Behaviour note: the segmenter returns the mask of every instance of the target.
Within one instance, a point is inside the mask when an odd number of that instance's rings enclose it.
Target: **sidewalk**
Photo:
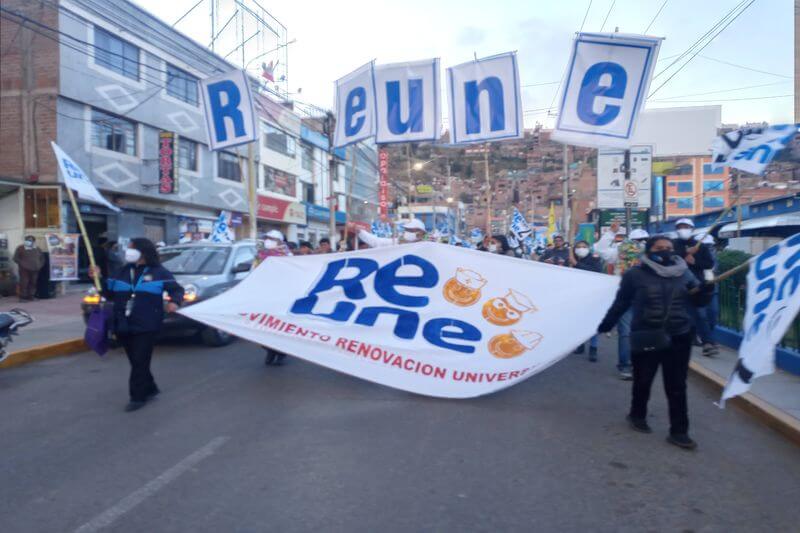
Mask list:
[[[774,374],[757,378],[753,380],[750,393],[754,396],[793,418],[800,427],[800,377],[778,369]],[[693,363],[711,372],[726,383],[738,359],[738,353],[721,345],[718,356],[711,358],[702,356],[699,348],[695,348],[692,359]]]
[[[80,309],[80,302],[88,285],[73,285],[68,288],[67,294],[50,299],[40,300],[29,302],[19,302],[16,297],[0,297],[0,311],[7,311],[13,308],[20,308],[31,314],[35,321],[21,330],[9,346],[11,353],[34,347],[51,344],[83,337],[85,328]]]

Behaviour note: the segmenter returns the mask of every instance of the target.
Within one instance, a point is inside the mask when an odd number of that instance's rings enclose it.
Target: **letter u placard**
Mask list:
[[[441,115],[439,73],[439,58],[420,61],[375,66],[376,114],[376,142],[380,144],[385,143],[431,141],[438,139],[441,127]]]
[[[450,102],[450,125],[453,143],[466,143],[523,137],[523,122],[518,70],[516,54],[512,52],[469,62],[448,68],[448,91]]]
[[[203,100],[210,150],[216,150],[236,146],[257,140],[258,135],[249,80],[245,72],[241,70],[234,70],[227,73],[201,80],[201,93]]]
[[[656,62],[661,39],[635,35],[581,33],[576,37],[568,66],[555,130],[551,138],[561,143],[601,148],[628,148],[631,143],[639,113],[648,93],[653,68]]]
[[[336,94],[335,98],[336,114],[336,126],[334,136],[334,147],[340,148],[367,138],[372,137],[375,133],[375,103],[374,62],[370,62],[340,79],[336,81]]]

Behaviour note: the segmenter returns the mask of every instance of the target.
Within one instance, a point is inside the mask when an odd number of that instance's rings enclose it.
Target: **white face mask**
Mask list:
[[[417,234],[413,232],[408,231],[404,231],[403,234],[403,240],[410,242],[413,242],[417,240]]]
[[[488,248],[488,251],[492,253],[496,253],[498,249],[498,246],[495,244],[490,244]]]
[[[574,252],[577,257],[582,258],[586,257],[589,253],[589,249],[584,247],[579,247],[581,248],[576,248]]]
[[[126,263],[137,263],[141,257],[141,253],[139,250],[132,248],[127,248],[125,251],[125,259]]]
[[[274,249],[278,247],[279,243],[276,241],[272,239],[265,239],[264,242],[264,248],[267,249]]]
[[[688,228],[684,228],[682,229],[678,229],[677,232],[679,238],[683,240],[689,240],[692,234],[692,230]]]
[[[24,246],[29,249],[33,248],[34,246],[34,242],[29,240],[27,240],[24,242]]]

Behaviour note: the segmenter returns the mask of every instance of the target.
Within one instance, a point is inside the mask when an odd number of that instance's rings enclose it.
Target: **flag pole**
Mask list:
[[[345,244],[347,241],[347,234],[349,226],[351,209],[352,209],[352,190],[356,175],[356,144],[353,144],[351,148],[351,176],[348,185],[346,201],[345,222]],[[355,249],[358,249],[358,233],[354,231],[354,245]]]
[[[102,291],[93,250],[81,215],[72,189],[67,185],[66,188],[79,228],[81,234],[85,244],[90,265],[93,271],[93,279],[94,285],[98,292]]]

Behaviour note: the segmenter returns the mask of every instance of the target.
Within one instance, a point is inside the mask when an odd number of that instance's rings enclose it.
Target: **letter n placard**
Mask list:
[[[600,148],[628,148],[631,143],[639,113],[648,93],[653,70],[661,42],[660,38],[635,35],[581,33],[575,39],[563,87],[562,97],[555,129],[551,138],[561,143]]]
[[[201,94],[203,99],[210,150],[217,150],[245,144],[257,140],[258,134],[250,86],[250,81],[246,73],[241,70],[234,70],[225,74],[201,80]]]
[[[472,61],[448,68],[448,93],[450,101],[450,128],[452,132],[452,142],[459,144],[523,137],[523,122],[518,68],[516,54],[512,52]]]

